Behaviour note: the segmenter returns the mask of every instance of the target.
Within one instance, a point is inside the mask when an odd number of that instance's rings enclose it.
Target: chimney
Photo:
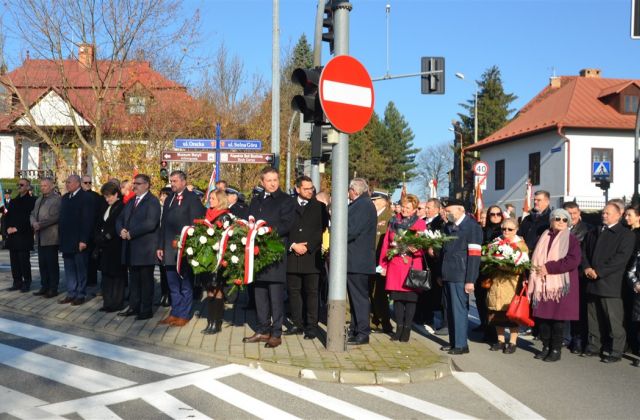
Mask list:
[[[91,67],[95,58],[95,46],[91,44],[80,44],[78,54],[78,60],[80,64],[87,68]]]
[[[599,69],[592,69],[588,68],[586,69],[582,69],[579,74],[581,77],[590,78],[600,78],[601,70]]]
[[[561,87],[561,78],[557,76],[552,76],[554,77],[550,77],[550,87],[554,89],[557,89]]]

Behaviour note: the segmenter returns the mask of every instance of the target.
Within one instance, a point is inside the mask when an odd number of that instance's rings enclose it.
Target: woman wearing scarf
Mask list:
[[[491,285],[487,293],[486,302],[486,306],[488,309],[488,324],[496,329],[497,337],[497,342],[492,345],[490,351],[502,351],[506,354],[511,354],[515,352],[517,347],[518,329],[518,324],[510,320],[506,317],[506,313],[519,285],[520,275],[516,273],[511,273],[503,271],[497,271],[491,277]],[[518,222],[514,219],[507,219],[502,222],[501,229],[503,234],[492,241],[501,245],[504,244],[514,247],[523,254],[528,254],[528,249],[523,239],[516,235],[518,228]],[[505,330],[508,327],[510,331],[509,338],[509,343],[506,343],[505,336]]]
[[[389,260],[386,254],[393,245],[395,236],[401,231],[423,231],[427,228],[425,221],[417,216],[417,208],[420,200],[413,194],[408,194],[401,202],[401,212],[398,217],[392,217],[383,241],[379,263],[382,276],[386,276],[386,284],[385,288],[394,302],[394,310],[396,326],[396,332],[392,339],[407,342],[409,339],[418,298],[418,294],[416,290],[402,287],[411,268],[419,270],[424,269],[422,250],[409,248],[408,255],[395,255]]]
[[[221,330],[224,312],[225,290],[226,282],[219,269],[219,273],[210,274],[205,285],[207,296],[206,302],[207,314],[207,327],[201,331],[204,335],[215,334]],[[231,219],[230,212],[228,208],[228,204],[227,195],[224,190],[217,189],[210,192],[209,197],[209,207],[206,212],[205,217],[208,221],[217,226],[218,229],[222,228],[225,222],[230,223]]]
[[[579,290],[578,267],[581,261],[581,251],[579,241],[568,231],[571,224],[571,217],[565,209],[554,209],[550,215],[550,228],[541,235],[532,257],[532,270],[530,274],[528,286],[528,294],[533,307],[533,316],[538,319],[539,335],[544,348],[534,357],[549,362],[554,362],[560,360],[564,326],[565,320],[573,321],[579,319]]]

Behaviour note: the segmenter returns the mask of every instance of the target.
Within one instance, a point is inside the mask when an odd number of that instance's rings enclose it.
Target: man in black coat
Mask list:
[[[534,207],[530,214],[523,219],[518,230],[517,234],[524,239],[531,255],[540,237],[545,230],[549,229],[549,219],[551,210],[549,206],[550,204],[550,196],[549,192],[542,190],[534,192]]]
[[[81,178],[81,188],[94,200],[95,216],[93,224],[93,231],[98,223],[98,218],[102,216],[106,210],[106,203],[103,197],[98,193],[92,190],[92,180],[91,176],[86,175]],[[89,258],[87,270],[87,286],[92,287],[97,285],[97,281],[98,261],[93,258]],[[96,246],[95,241],[95,237],[93,237],[91,242],[88,245],[88,252],[90,256],[93,254]]]
[[[164,263],[166,268],[167,278],[171,299],[171,311],[169,316],[159,323],[174,326],[183,326],[190,320],[193,301],[193,274],[191,268],[185,261],[181,261],[181,272],[177,273],[177,249],[173,247],[173,242],[181,232],[184,226],[189,226],[193,224],[194,219],[201,219],[206,211],[197,194],[187,189],[187,175],[182,171],[172,171],[169,179],[173,193],[165,199],[162,215],[161,227],[159,231],[157,258]]]
[[[370,331],[369,315],[370,311],[369,290],[369,277],[376,272],[375,245],[377,218],[377,213],[368,193],[369,189],[366,180],[359,178],[355,178],[350,182],[348,191],[350,202],[348,209],[347,256],[347,287],[350,304],[351,322],[347,344],[354,345],[368,344]]]
[[[158,228],[160,220],[160,207],[159,200],[149,191],[150,185],[150,178],[143,174],[139,174],[134,177],[133,190],[135,197],[129,200],[120,214],[116,221],[116,231],[123,240],[122,249],[122,263],[129,268],[129,306],[126,311],[118,313],[119,316],[131,316],[136,315],[137,320],[149,319],[153,316],[152,305],[154,290],[154,280],[153,273],[157,261],[156,257],[158,234]]]
[[[8,290],[12,291],[19,290],[24,293],[28,292],[30,288],[32,280],[30,258],[30,251],[33,250],[34,242],[34,233],[30,221],[30,215],[35,203],[36,199],[29,194],[30,185],[30,181],[26,179],[20,179],[18,185],[18,196],[9,202],[5,216],[4,226],[7,234],[5,246],[9,250],[11,269],[13,280],[13,285]]]
[[[241,193],[237,190],[228,186],[225,190],[227,197],[229,205],[229,211],[235,216],[239,218],[246,219],[247,215],[248,208],[244,201]]]
[[[87,248],[92,239],[95,219],[95,200],[81,189],[81,178],[75,174],[69,176],[66,181],[67,192],[61,199],[59,222],[59,235],[60,251],[63,255],[65,277],[67,288],[67,296],[58,303],[65,304],[80,305],[84,303],[86,296],[87,268],[89,256]]]
[[[620,361],[625,348],[626,334],[623,325],[624,314],[622,296],[624,273],[635,245],[635,235],[621,224],[620,220],[623,214],[617,205],[608,202],[602,213],[603,225],[589,233],[585,239],[582,268],[587,281],[587,307],[589,338],[588,343],[582,355],[593,356],[600,354],[603,362],[608,363]],[[602,353],[608,351],[608,356]]]
[[[244,343],[265,342],[265,347],[274,348],[281,344],[282,325],[284,320],[284,295],[287,266],[286,251],[283,260],[270,266],[263,271],[255,274],[254,289],[257,317],[256,333],[243,339]],[[248,215],[254,216],[256,220],[263,220],[278,233],[285,245],[289,243],[288,237],[296,215],[296,203],[294,199],[279,189],[279,175],[276,169],[266,166],[261,172],[261,183],[264,191],[253,198],[248,209]]]
[[[295,186],[297,192],[295,221],[290,232],[287,259],[287,286],[293,327],[286,331],[284,335],[303,334],[305,339],[313,339],[317,337],[318,311],[318,293],[319,277],[322,267],[322,257],[321,253],[322,235],[328,223],[328,213],[324,204],[315,199],[313,181],[307,176],[301,176],[296,179]],[[303,307],[306,307],[306,323],[303,330]]]

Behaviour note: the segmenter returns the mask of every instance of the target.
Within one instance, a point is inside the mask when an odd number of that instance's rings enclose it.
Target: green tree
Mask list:
[[[377,188],[381,187],[381,175],[386,172],[387,159],[384,154],[378,147],[378,139],[386,136],[386,128],[381,121],[378,115],[374,113],[370,121],[364,129],[350,136],[349,145],[349,171],[350,177],[357,173],[357,176],[367,179],[372,188]]]

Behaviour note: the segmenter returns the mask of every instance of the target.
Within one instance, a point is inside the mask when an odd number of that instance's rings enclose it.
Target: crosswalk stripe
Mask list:
[[[543,417],[516,399],[511,396],[479,374],[472,372],[458,372],[454,371],[453,376],[465,386],[504,413],[509,417],[513,419],[545,419]]]
[[[187,419],[191,420],[206,419],[211,420],[211,418],[196,410],[185,403],[177,399],[169,394],[164,392],[160,392],[144,396],[143,400],[174,419]]]
[[[196,383],[193,385],[211,394],[224,400],[225,402],[234,406],[257,417],[265,419],[299,419],[298,417],[263,402],[249,395],[243,393],[231,387],[216,380],[209,380]]]
[[[88,392],[93,393],[102,392],[124,387],[135,385],[134,382],[62,361],[46,356],[5,345],[0,343],[0,363],[36,375]]]
[[[0,413],[4,412],[8,409],[20,409],[39,406],[42,405],[47,404],[47,402],[31,396],[0,385]]]
[[[307,401],[342,415],[349,418],[384,419],[388,418],[376,413],[303,386],[291,381],[262,370],[252,369],[246,369],[241,372],[243,375]]]
[[[475,417],[469,416],[457,411],[453,410],[431,403],[379,386],[360,386],[355,388],[360,391],[386,400],[399,405],[439,419],[475,419]]]
[[[31,407],[33,408],[22,409],[9,412],[8,414],[15,418],[27,420],[31,420],[35,419],[40,420],[67,420],[66,418],[50,413],[44,410],[37,407]]]
[[[137,350],[115,345],[105,342],[82,337],[47,329],[11,320],[0,318],[0,331],[14,335],[61,347],[82,353],[115,361],[139,368],[171,376],[207,369],[209,366]]]
[[[114,412],[105,406],[100,406],[96,407],[89,408],[85,409],[78,410],[77,414],[81,417],[86,420],[121,420],[123,419]]]

